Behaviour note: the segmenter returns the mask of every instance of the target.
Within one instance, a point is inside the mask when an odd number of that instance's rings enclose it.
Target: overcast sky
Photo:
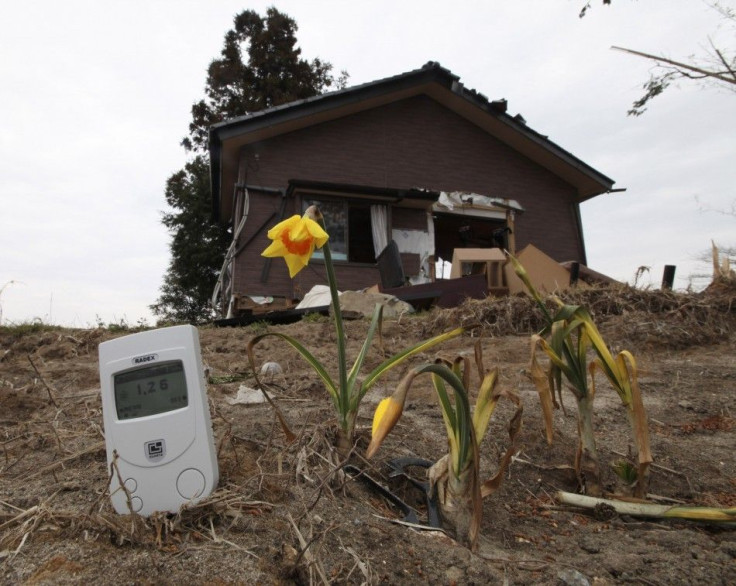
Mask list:
[[[349,86],[409,71],[433,59],[460,76],[462,82],[492,99],[507,98],[511,116],[520,112],[532,127],[612,179],[627,192],[600,196],[582,206],[589,266],[617,278],[630,281],[638,266],[648,266],[657,286],[665,264],[677,265],[676,288],[687,287],[689,275],[705,268],[694,259],[714,241],[723,245],[736,244],[736,218],[709,210],[729,209],[736,196],[736,94],[683,83],[653,101],[649,110],[639,119],[625,116],[649,76],[651,62],[609,49],[613,44],[680,59],[699,52],[712,39],[734,48],[734,29],[719,28],[720,20],[701,0],[614,0],[612,7],[595,0],[586,18],[577,18],[584,0],[371,1],[285,0],[240,2],[229,0],[29,0],[4,4],[0,24],[0,280],[3,323],[33,320],[78,327],[119,321],[156,323],[147,306],[156,301],[169,258],[169,235],[160,222],[166,178],[183,166],[187,155],[178,144],[187,131],[192,103],[203,96],[207,65],[219,52],[234,15],[247,7],[263,14],[270,4],[297,20],[299,45],[305,58],[319,57],[350,74]]]

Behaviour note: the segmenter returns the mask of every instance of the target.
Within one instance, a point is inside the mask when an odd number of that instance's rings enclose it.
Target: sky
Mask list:
[[[612,179],[626,192],[601,195],[581,206],[589,267],[630,283],[639,266],[651,267],[641,284],[659,287],[664,265],[677,265],[675,288],[688,287],[691,275],[709,270],[698,258],[714,241],[721,246],[736,245],[736,217],[724,213],[736,199],[736,93],[681,82],[653,101],[643,117],[625,115],[652,71],[652,62],[611,49],[613,44],[680,60],[702,52],[709,42],[734,49],[734,33],[702,0],[614,0],[610,7],[596,0],[583,20],[577,16],[585,0],[370,0],[284,0],[239,2],[228,0],[30,0],[4,4],[0,35],[0,323],[42,322],[82,328],[104,323],[156,324],[149,306],[156,301],[168,265],[170,235],[161,223],[166,179],[185,165],[188,156],[179,142],[187,134],[191,105],[204,96],[207,66],[219,53],[234,16],[245,8],[264,13],[272,5],[296,20],[303,58],[318,57],[349,73],[349,87],[419,68],[428,61],[437,61],[460,77],[463,84],[493,99],[507,98],[511,116],[521,112],[529,126]]]

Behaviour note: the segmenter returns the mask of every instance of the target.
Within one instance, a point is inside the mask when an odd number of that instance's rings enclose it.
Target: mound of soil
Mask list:
[[[484,501],[480,546],[472,553],[444,532],[402,522],[403,515],[381,493],[342,470],[334,450],[335,420],[328,395],[311,369],[282,340],[268,337],[255,347],[258,362],[276,361],[283,371],[264,380],[298,439],[288,444],[268,404],[230,404],[241,385],[255,386],[245,350],[248,339],[267,330],[287,333],[299,340],[336,374],[334,326],[328,318],[304,320],[293,325],[218,329],[200,328],[220,471],[219,488],[211,498],[177,514],[145,518],[116,515],[109,504],[96,345],[116,335],[104,330],[47,330],[22,334],[7,328],[0,331],[0,581],[10,584],[176,584],[346,584],[736,584],[736,533],[732,526],[598,514],[557,504],[556,490],[576,492],[578,482],[571,468],[577,444],[576,412],[572,395],[565,396],[565,410],[556,410],[554,444],[546,444],[537,393],[528,377],[530,331],[537,327],[533,310],[522,297],[499,301],[469,302],[456,310],[401,317],[383,324],[382,344],[374,343],[364,373],[388,356],[434,333],[468,321],[482,325],[475,332],[445,343],[440,351],[445,356],[471,355],[479,334],[486,366],[499,366],[501,385],[515,391],[524,402],[523,428],[517,440],[519,449],[498,491]],[[649,497],[654,503],[736,507],[735,419],[736,407],[736,345],[733,304],[688,296],[673,301],[618,297],[610,293],[588,293],[588,303],[610,345],[635,352],[649,421],[654,460]],[[405,368],[392,371],[366,394],[358,419],[358,440],[350,462],[418,510],[420,523],[427,521],[424,497],[406,477],[391,477],[388,460],[408,456],[437,461],[448,449],[443,422],[429,379],[418,378],[401,421],[371,462],[364,459],[374,406],[394,389]],[[595,423],[605,491],[623,496],[628,491],[611,467],[629,454],[632,442],[627,417],[616,393],[601,381],[597,387]],[[482,447],[481,476],[491,477],[508,446],[507,426],[515,406],[500,402]],[[368,328],[367,319],[345,322],[349,357],[356,356]],[[412,360],[412,365],[435,359],[434,351]],[[413,468],[414,478],[423,481],[422,468]],[[512,331],[503,323],[523,324]]]

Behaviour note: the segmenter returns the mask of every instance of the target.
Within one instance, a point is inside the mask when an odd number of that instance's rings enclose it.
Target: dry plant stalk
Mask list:
[[[301,532],[290,514],[286,515],[298,540],[301,550],[294,563],[296,569],[302,557],[307,561],[310,575],[310,583],[312,583],[311,576],[314,571],[325,586],[329,586],[330,582],[328,579],[321,561],[311,550],[310,547],[315,540],[314,537],[307,541]]]
[[[721,281],[736,283],[736,271],[731,269],[729,255],[725,254],[721,257],[720,252],[714,241],[712,241],[713,282],[715,283]]]
[[[647,417],[638,383],[638,373],[635,359],[630,352],[623,350],[613,357],[587,309],[583,306],[566,304],[556,297],[552,297],[558,307],[554,317],[549,311],[539,293],[532,284],[526,271],[515,257],[508,255],[515,271],[545,316],[547,325],[540,333],[531,337],[531,376],[540,396],[548,442],[552,443],[552,406],[556,405],[554,392],[561,393],[563,375],[569,389],[576,399],[578,410],[578,433],[579,441],[575,459],[575,468],[582,490],[594,496],[602,495],[600,466],[593,425],[596,371],[602,371],[626,407],[636,449],[637,475],[634,487],[635,496],[644,498],[648,490],[649,468],[652,462]],[[539,363],[537,357],[539,350],[550,359],[546,370]],[[595,354],[593,359],[588,358],[589,350]]]
[[[413,368],[402,380],[393,395],[380,402],[374,414],[372,439],[366,453],[367,458],[372,457],[401,417],[408,392],[416,378],[425,373],[430,373],[442,413],[448,438],[449,452],[434,464],[428,472],[431,490],[436,488],[442,517],[454,528],[456,539],[472,549],[477,547],[482,514],[482,499],[493,494],[500,484],[504,473],[515,451],[515,439],[521,427],[522,403],[513,392],[496,388],[498,377],[498,368],[487,372],[483,364],[480,340],[475,347],[476,366],[481,383],[472,416],[469,399],[471,370],[468,358],[458,357],[452,363],[440,358],[433,363]],[[501,397],[511,400],[517,408],[509,423],[510,446],[499,464],[496,474],[484,482],[480,482],[479,444],[487,432],[490,419]],[[447,384],[453,392],[451,401]]]
[[[560,503],[590,509],[594,509],[602,505],[610,507],[618,514],[643,517],[667,519],[667,518],[709,522],[714,523],[736,523],[736,508],[697,507],[662,505],[639,502],[629,502],[617,500],[612,500],[558,491],[555,496]]]
[[[58,408],[58,403],[57,403],[51,388],[45,380],[39,371],[32,359],[29,353],[27,356],[28,360],[35,372],[38,377],[43,384],[47,391],[50,401],[54,406]]]

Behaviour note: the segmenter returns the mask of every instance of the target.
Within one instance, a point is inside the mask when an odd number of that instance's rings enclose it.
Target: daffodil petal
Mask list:
[[[290,278],[292,278],[307,265],[307,260],[300,256],[289,254],[285,254],[284,259],[290,272]]]
[[[318,223],[310,219],[306,219],[306,225],[308,230],[314,241],[316,248],[321,248],[326,243],[329,238],[329,236],[322,228]]]
[[[268,238],[272,240],[278,239],[283,232],[287,230],[291,230],[299,221],[301,217],[297,215],[294,215],[289,218],[280,222],[275,226],[270,229],[267,234]]]
[[[267,257],[279,257],[284,256],[289,253],[281,240],[274,240],[261,254],[262,256]]]

